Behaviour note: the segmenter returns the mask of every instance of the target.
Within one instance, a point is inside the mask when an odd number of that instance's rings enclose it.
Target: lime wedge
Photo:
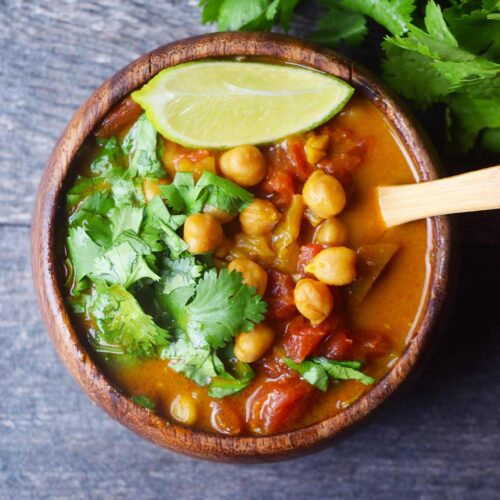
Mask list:
[[[326,74],[296,66],[234,61],[208,61],[182,64],[163,70],[139,90],[132,93],[132,97],[145,111],[150,121],[163,136],[187,147],[222,149],[244,144],[260,144],[272,142],[287,136],[311,129],[328,120],[342,109],[355,90],[344,81]]]

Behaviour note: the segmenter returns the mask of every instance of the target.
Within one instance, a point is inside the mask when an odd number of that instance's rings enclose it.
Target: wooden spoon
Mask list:
[[[391,227],[427,217],[440,215],[496,209],[500,208],[500,165],[447,178],[415,184],[379,187],[377,191],[382,217],[387,227]]]

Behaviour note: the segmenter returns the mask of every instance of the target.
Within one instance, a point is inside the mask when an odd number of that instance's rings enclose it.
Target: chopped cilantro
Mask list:
[[[240,331],[249,331],[253,329],[254,324],[261,322],[267,309],[267,305],[253,288],[244,285],[241,280],[241,274],[236,272],[230,272],[226,269],[222,269],[218,275],[215,269],[208,270],[196,284],[194,299],[188,304],[186,312],[187,320],[187,334],[191,342],[198,347],[209,345],[214,348],[222,347]]]
[[[177,173],[172,184],[166,186],[162,186],[161,192],[166,202],[172,209],[176,213],[192,214],[201,212],[206,205],[213,206],[234,215],[245,208],[253,199],[252,194],[229,180],[220,177],[206,170],[202,175],[196,184],[192,173]]]
[[[116,168],[121,166],[123,157],[123,152],[116,137],[110,137],[112,138],[100,139],[98,141],[98,145],[101,148],[97,156],[91,164],[90,169],[92,173],[100,175],[106,175]]]
[[[208,171],[205,171],[195,187],[200,191],[204,189],[208,194],[204,204],[218,208],[232,215],[236,215],[250,204],[253,198],[251,193],[232,182],[216,175]]]
[[[172,209],[175,213],[183,213],[188,214],[200,212],[203,208],[204,204],[204,200],[200,197],[200,193],[196,188],[193,174],[189,173],[180,172],[176,174],[172,183],[166,186],[161,186],[161,195],[165,198],[166,202]]]
[[[222,269],[218,275],[215,269],[209,269],[201,278],[197,275],[204,268],[193,259],[187,257],[166,264],[167,270],[158,287],[161,303],[172,319],[179,338],[162,351],[162,357],[171,360],[170,366],[193,380],[200,385],[205,386],[213,379],[210,392],[221,397],[237,392],[248,385],[253,377],[250,367],[244,364],[238,364],[232,355],[231,342],[238,332],[251,330],[254,324],[263,320],[267,305],[253,289],[241,283],[241,274]],[[217,349],[225,346],[223,354],[230,367],[228,372],[217,354]],[[191,260],[191,268],[187,267]]]
[[[188,254],[178,259],[174,259],[167,257],[162,261],[162,267],[164,270],[162,274],[161,287],[161,292],[164,294],[168,294],[179,288],[188,287],[195,285],[196,281],[202,274],[204,266],[198,263],[192,255]]]
[[[224,372],[224,366],[213,350],[209,346],[201,347],[195,347],[188,341],[180,338],[163,349],[161,353],[161,358],[169,360],[169,366],[175,371],[183,374],[202,387],[210,383],[211,379]]]
[[[171,254],[177,257],[187,249],[187,245],[183,240],[175,231],[184,223],[185,215],[180,215],[172,216],[159,196],[155,196],[151,202],[146,206],[144,221],[140,234],[143,240],[150,246],[152,251],[160,251],[168,248]]]
[[[323,357],[312,357],[300,363],[296,363],[287,357],[284,360],[288,367],[298,372],[305,381],[323,391],[327,390],[330,378],[334,380],[357,380],[366,385],[372,384],[376,380],[360,372],[361,363],[357,361],[333,361]]]
[[[97,328],[97,345],[101,341],[107,345],[115,346],[118,352],[134,355],[140,357],[150,357],[154,355],[159,347],[167,345],[169,336],[167,331],[155,324],[151,316],[144,313],[136,299],[122,285],[114,285],[108,286],[99,282],[95,287],[94,292],[89,302],[88,311],[95,320]]]
[[[293,15],[293,11],[300,0],[200,0],[199,4],[202,9],[202,23],[213,23],[217,22],[219,30],[269,30],[275,22],[279,22],[284,29],[288,30]]]
[[[129,157],[128,174],[131,177],[139,176],[158,177],[162,177],[166,175],[157,156],[157,131],[144,113],[139,118],[130,130],[124,139],[122,145],[123,150]]]
[[[226,371],[211,379],[208,395],[214,398],[222,398],[239,392],[247,387],[251,382],[255,375],[254,371],[249,364],[240,361],[235,357],[233,344],[228,344],[221,354],[222,359],[225,363]]]

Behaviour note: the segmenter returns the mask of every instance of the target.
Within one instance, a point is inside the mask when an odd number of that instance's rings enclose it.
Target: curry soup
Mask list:
[[[395,133],[390,128],[378,108],[357,92],[337,116],[314,130],[267,146],[234,148],[228,151],[192,150],[150,133],[156,158],[146,158],[156,171],[110,181],[110,172],[141,167],[137,154],[142,110],[129,96],[112,110],[82,150],[75,167],[80,174],[67,196],[66,215],[68,222],[61,235],[64,246],[64,277],[66,294],[89,348],[109,378],[128,396],[165,418],[203,431],[234,435],[271,434],[304,427],[339,413],[385,375],[411,339],[427,294],[428,229],[424,220],[386,230],[380,218],[375,197],[375,186],[415,182],[416,174]],[[199,282],[214,268],[212,279],[237,275],[234,295],[219,295],[216,282],[196,310],[211,322],[213,313],[223,318],[213,331],[225,339],[208,350],[200,343],[187,354],[184,339],[179,323],[194,321],[194,304],[178,290],[200,291]],[[199,179],[217,182],[204,171],[228,180],[242,192],[223,186],[234,197],[217,206],[221,191],[210,191],[202,205],[188,197]],[[245,307],[257,310],[240,333],[227,338],[228,310],[238,305],[240,295],[248,298]],[[135,251],[132,269],[122,246],[105,255],[98,249],[121,237]],[[127,314],[136,330],[118,324],[121,314]],[[171,240],[155,232],[166,220]],[[89,250],[99,264],[98,269],[81,256]],[[192,331],[204,332],[202,319]],[[126,266],[131,273],[118,284]],[[171,303],[181,297],[181,311]],[[129,339],[139,330],[144,337]],[[94,284],[87,278],[99,275]]]

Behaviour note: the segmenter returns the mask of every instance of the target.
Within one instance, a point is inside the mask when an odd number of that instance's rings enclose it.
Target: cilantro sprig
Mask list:
[[[220,177],[206,170],[196,183],[192,173],[177,173],[172,183],[161,188],[161,192],[166,202],[175,213],[192,214],[201,212],[206,205],[214,207],[229,213],[231,215],[235,215],[246,207],[254,199],[252,194],[229,180]]]
[[[321,357],[311,357],[300,363],[296,363],[288,358],[284,358],[284,361],[287,366],[300,374],[303,379],[323,392],[327,390],[330,379],[334,380],[357,380],[365,385],[369,385],[375,382],[375,379],[361,372],[362,363],[358,361],[336,361]]]

